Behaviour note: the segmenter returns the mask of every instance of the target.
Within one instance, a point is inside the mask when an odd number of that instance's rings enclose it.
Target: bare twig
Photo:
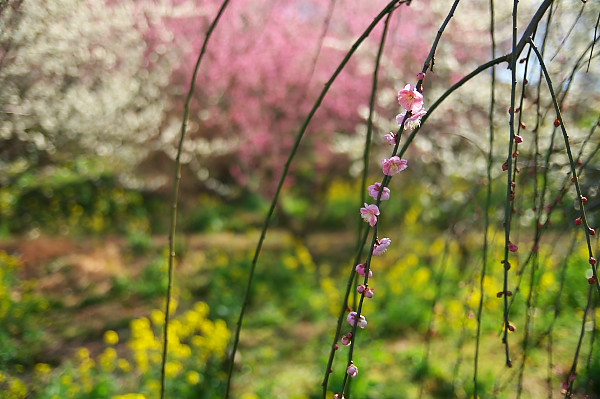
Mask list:
[[[161,366],[161,383],[160,398],[164,399],[166,386],[166,367],[168,348],[168,334],[174,269],[175,259],[175,240],[177,216],[179,186],[181,178],[181,157],[190,110],[191,101],[196,87],[196,83],[198,72],[210,38],[215,28],[226,8],[230,0],[224,0],[217,14],[208,29],[194,68],[192,78],[185,103],[179,141],[176,158],[174,182],[172,195],[171,218],[169,237],[168,283],[167,288],[163,334],[163,342]]]

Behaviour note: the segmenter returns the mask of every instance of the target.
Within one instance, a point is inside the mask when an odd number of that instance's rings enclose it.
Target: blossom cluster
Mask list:
[[[391,192],[389,188],[385,186],[385,180],[408,168],[408,161],[393,154],[390,158],[384,158],[381,162],[383,173],[386,177],[383,182],[376,182],[368,187],[369,196],[375,200],[375,204],[364,203],[364,207],[360,207],[360,214],[363,220],[373,227],[377,225],[381,212],[379,208],[380,201],[390,200]],[[423,96],[415,86],[409,84],[398,92],[398,102],[406,110],[396,117],[398,123],[406,129],[413,129],[419,126],[422,116],[427,113],[423,108]],[[356,265],[355,270],[357,274],[364,277],[364,283],[357,285],[357,292],[364,298],[372,298],[375,290],[369,286],[369,279],[374,276],[369,263]],[[386,237],[381,239],[377,237],[372,248],[372,256],[379,256],[384,254],[391,243],[391,239]],[[364,316],[355,311],[350,311],[347,317],[347,321],[353,328],[357,327],[364,328],[369,324]],[[388,144],[395,146],[394,154],[399,141],[399,136],[393,133],[388,133],[384,137]],[[340,342],[345,346],[351,346],[354,332],[348,332],[340,337]],[[345,372],[354,379],[358,374],[358,367],[351,360]],[[336,394],[334,398],[344,398],[343,394]]]

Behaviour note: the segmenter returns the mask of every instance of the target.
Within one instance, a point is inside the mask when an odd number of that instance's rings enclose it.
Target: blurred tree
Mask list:
[[[160,90],[169,83],[169,70],[154,66],[150,72],[145,55],[146,45],[140,28],[131,17],[131,3],[109,4],[105,1],[82,2],[77,0],[35,1],[11,1],[4,3],[0,20],[0,159],[1,170],[0,183],[4,185],[23,172],[36,168],[66,164],[79,158],[101,157],[115,169],[124,168],[139,157],[144,150],[139,144],[156,131],[161,121],[165,100]]]
[[[0,17],[0,162],[0,185],[11,184],[22,172],[70,162],[78,158],[101,158],[106,168],[118,172],[125,186],[169,191],[183,101],[199,45],[221,1],[162,0],[22,1],[3,1]],[[239,0],[231,5],[211,42],[200,75],[182,159],[186,173],[183,182],[184,201],[206,190],[226,200],[245,198],[250,193],[267,197],[272,193],[299,126],[325,82],[354,41],[384,4],[383,0],[361,3],[348,0],[313,1]],[[280,216],[302,231],[318,216],[310,203],[324,197],[331,176],[343,179],[360,174],[373,67],[381,30],[377,28],[337,80],[316,115],[301,146],[288,183],[288,194],[299,199],[285,213],[294,216],[293,208],[302,212],[303,218]],[[476,82],[464,87],[433,114],[410,150],[411,167],[421,168],[436,191],[448,197],[448,175],[474,181],[483,176],[487,139],[481,139],[487,122],[488,92],[480,87],[490,79],[483,73]],[[396,126],[393,116],[397,113],[396,91],[415,78],[438,26],[450,7],[446,3],[423,0],[402,8],[393,18],[383,60],[375,118],[375,139]],[[600,100],[597,88],[598,67],[569,77],[577,59],[593,38],[582,28],[563,34],[574,24],[593,26],[599,6],[590,4],[580,10],[559,3],[547,47],[555,54],[554,72],[573,88],[564,102],[574,143],[587,133]],[[435,72],[429,73],[425,83],[426,108],[453,83],[490,57],[486,3],[459,7],[436,55]],[[498,54],[510,52],[510,4],[496,5]],[[533,92],[527,91],[525,124],[534,125]],[[518,15],[525,26],[537,5],[522,4]],[[499,95],[498,126],[503,125],[508,95]],[[508,74],[499,66],[499,90],[507,94]],[[542,145],[548,145],[551,136],[544,133]],[[548,99],[543,99],[543,110],[550,106]],[[535,70],[528,81],[538,81]]]

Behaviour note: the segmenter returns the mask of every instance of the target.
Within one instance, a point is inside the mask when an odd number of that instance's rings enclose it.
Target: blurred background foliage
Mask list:
[[[0,373],[0,389],[7,398],[99,398],[138,399],[154,397],[158,381],[158,348],[166,273],[166,237],[175,150],[185,94],[196,54],[220,1],[156,0],[26,0],[0,0]],[[496,292],[501,290],[501,231],[506,194],[501,166],[506,158],[509,76],[503,64],[497,68],[496,146],[488,148],[489,73],[480,76],[456,93],[430,117],[406,154],[410,167],[392,183],[392,200],[384,205],[380,229],[394,241],[389,253],[374,265],[376,297],[367,303],[368,329],[361,332],[358,354],[362,373],[351,386],[355,396],[369,398],[425,397],[464,398],[472,396],[472,367],[481,264],[487,151],[494,155],[489,276],[485,281],[482,356],[480,375],[482,397],[514,397],[525,341],[530,345],[524,373],[524,396],[534,398],[549,389],[557,397],[569,371],[587,298],[588,258],[571,224],[577,209],[572,186],[563,191],[569,167],[547,94],[536,99],[539,67],[530,67],[523,108],[518,183],[513,235],[520,247],[514,280],[523,282],[513,304],[515,369],[504,371],[500,339],[502,314]],[[253,246],[297,129],[331,72],[385,2],[240,0],[232,3],[216,31],[200,73],[184,152],[176,285],[178,303],[168,372],[170,396],[179,398],[220,397],[225,383],[226,347],[240,307]],[[234,388],[237,398],[316,398],[354,250],[362,194],[360,186],[371,80],[381,27],[360,48],[321,106],[292,166],[259,267],[243,332]],[[546,51],[575,154],[584,161],[581,182],[588,199],[590,225],[598,225],[600,70],[596,57],[584,71],[600,4],[556,0],[553,19],[538,36],[548,31]],[[396,11],[382,60],[368,182],[380,179],[379,160],[390,152],[381,135],[396,127],[396,91],[415,79],[450,4],[423,0]],[[436,53],[435,69],[425,79],[425,108],[468,72],[490,58],[488,3],[461,3]],[[576,387],[579,393],[598,396],[599,344],[584,345]],[[497,54],[510,52],[511,4],[496,2]],[[535,268],[527,260],[538,215],[549,219]],[[526,26],[538,3],[521,1],[518,26]],[[341,348],[331,390],[341,385]],[[584,329],[595,333],[597,310],[591,311]],[[547,185],[543,201],[534,199],[536,182]],[[536,305],[526,306],[530,287],[534,287]],[[552,367],[548,368],[548,343],[552,341]],[[523,335],[529,322],[531,339]]]

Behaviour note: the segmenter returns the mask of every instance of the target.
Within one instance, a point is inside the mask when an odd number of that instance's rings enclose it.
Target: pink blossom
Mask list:
[[[357,313],[355,312],[350,312],[347,318],[348,323],[353,326],[355,326],[354,325],[356,321]],[[366,318],[360,314],[359,319],[357,324],[360,328],[364,328],[368,325]]]
[[[397,144],[397,136],[392,132],[389,133],[385,135],[384,136],[384,137],[389,145],[393,146]]]
[[[377,200],[377,199],[381,190],[381,183],[377,182],[372,185],[368,187],[369,193],[369,194],[373,199]],[[381,194],[380,200],[389,200],[390,196],[390,189],[384,186],[383,191]]]
[[[365,264],[358,264],[355,269],[358,274],[362,276],[365,276],[366,272],[366,268]],[[370,268],[368,275],[369,273],[369,278],[372,278],[373,274],[371,269]]]
[[[401,125],[404,120],[404,128],[407,129],[413,130],[418,127],[419,127],[421,122],[421,118],[428,112],[423,109],[416,112],[413,112],[405,121],[406,111],[397,115],[396,118],[398,124]]]
[[[352,334],[353,336],[352,332],[349,332],[349,333],[341,337],[341,342],[344,346],[348,346],[351,344]]]
[[[355,378],[358,374],[358,368],[353,364],[351,364],[347,369],[347,373],[350,377]]]
[[[372,298],[374,294],[374,291],[370,288],[367,286],[361,284],[357,286],[357,292],[361,294],[363,294],[364,292],[365,297],[370,298]]]
[[[377,216],[380,214],[379,209],[376,204],[375,206],[374,204],[369,205],[365,203],[365,207],[361,208],[360,211],[363,220],[369,223],[371,227],[375,226],[378,220]]]
[[[389,159],[386,158],[382,160],[382,167],[384,175],[392,176],[406,169],[408,165],[408,160],[401,159],[397,156],[394,156]]]
[[[374,256],[378,256],[381,255],[386,252],[387,248],[391,243],[391,239],[389,238],[382,238],[375,243],[373,253]]]
[[[423,95],[417,91],[416,87],[410,84],[407,84],[404,89],[398,92],[398,101],[402,107],[411,112],[415,113],[421,110],[423,106]]]

